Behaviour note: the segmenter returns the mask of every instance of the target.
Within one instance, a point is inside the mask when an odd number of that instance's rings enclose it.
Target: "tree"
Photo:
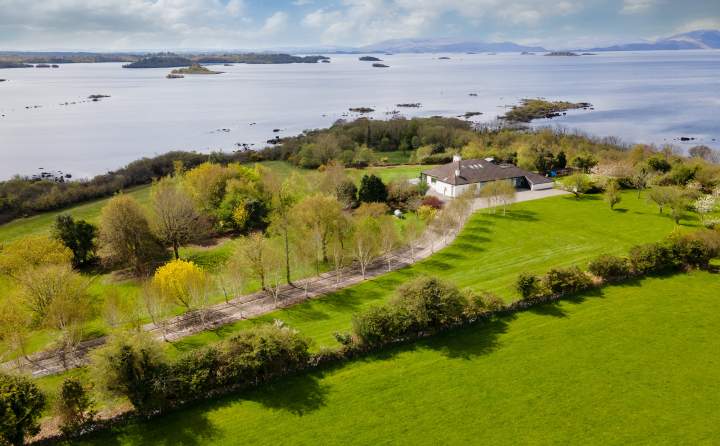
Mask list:
[[[82,434],[89,424],[94,420],[96,413],[93,407],[94,403],[87,391],[82,384],[77,378],[66,378],[62,384],[58,401],[57,400],[55,411],[59,419],[61,432],[67,437],[69,437]]]
[[[704,224],[706,216],[710,213],[714,211],[717,206],[717,198],[712,195],[704,195],[694,202],[693,206],[700,216],[702,224],[703,222]]]
[[[677,188],[673,188],[672,192],[670,196],[668,205],[670,206],[671,215],[676,225],[680,225],[680,221],[684,216],[689,204],[689,200],[685,194],[681,189]]]
[[[46,403],[46,398],[35,383],[27,378],[0,373],[0,443],[16,446],[20,446],[24,444],[26,436],[38,434],[40,428],[39,421]]]
[[[267,290],[267,266],[265,256],[268,246],[267,240],[261,232],[255,232],[242,239],[239,244],[239,249],[241,254],[241,258],[245,261],[248,269],[251,273],[260,283],[262,289]]]
[[[490,212],[495,212],[495,207],[500,198],[501,190],[500,181],[491,181],[483,184],[482,185],[479,191],[479,196],[486,200],[487,206],[490,210]]]
[[[127,294],[121,294],[116,286],[105,290],[103,302],[102,315],[107,324],[112,328],[116,328],[126,326],[136,331],[141,330],[142,318],[140,304],[137,293]]]
[[[142,208],[134,198],[123,194],[119,194],[112,198],[102,210],[99,236],[100,248],[99,253],[106,263],[131,267],[139,275],[146,272],[152,262],[164,257],[164,250],[160,242],[150,229],[150,225]]]
[[[648,200],[652,201],[657,205],[659,209],[659,213],[662,214],[665,207],[669,205],[673,195],[674,195],[673,188],[670,186],[655,186],[650,189],[648,196]]]
[[[208,278],[205,272],[191,261],[179,260],[173,260],[157,269],[152,280],[152,285],[156,287],[162,299],[173,302],[184,307],[188,311],[194,309],[203,307],[207,298],[209,282]]]
[[[379,229],[378,237],[380,238],[380,246],[381,252],[385,257],[387,265],[387,271],[391,271],[391,259],[393,250],[399,246],[400,242],[400,238],[397,226],[395,222],[395,218],[391,216],[387,215],[380,217],[378,221]]]
[[[709,162],[712,158],[713,153],[712,148],[702,145],[692,147],[688,151],[689,155],[692,157],[700,158]]]
[[[406,218],[401,230],[402,234],[402,238],[409,248],[410,250],[411,261],[415,263],[415,255],[416,245],[422,236],[426,226],[422,218],[416,214],[411,214]]]
[[[646,168],[641,168],[636,170],[636,171],[632,177],[631,181],[633,186],[637,189],[638,193],[638,199],[641,195],[642,191],[646,189],[648,185],[650,179],[650,175]]]
[[[506,215],[507,209],[516,199],[517,193],[516,187],[511,180],[501,180],[499,185],[497,189],[498,195],[498,199],[503,209],[503,215]]]
[[[211,214],[214,210],[218,208],[225,194],[227,181],[232,177],[232,173],[230,169],[221,165],[207,162],[202,164],[187,172],[183,177],[183,182],[192,198],[198,207],[206,213]]]
[[[250,278],[250,274],[245,261],[241,257],[241,249],[236,249],[232,256],[227,262],[222,273],[217,275],[217,279],[224,296],[225,302],[228,303],[233,299],[241,296]]]
[[[337,186],[335,190],[335,194],[342,205],[344,209],[351,209],[357,207],[357,198],[358,190],[354,182],[348,179],[343,181],[339,184]]]
[[[665,173],[671,170],[672,166],[665,158],[658,155],[659,156],[654,156],[647,159],[647,164],[650,169],[656,172]]]
[[[589,173],[591,169],[597,165],[598,161],[596,157],[592,154],[588,152],[587,152],[576,155],[572,161],[573,166],[581,170],[585,173]]]
[[[296,229],[291,211],[298,198],[293,191],[294,183],[294,177],[290,177],[288,181],[286,181],[272,193],[272,205],[273,211],[271,215],[271,221],[270,228],[271,232],[278,234],[282,239],[283,243],[283,247],[285,271],[285,280],[288,284],[292,284],[291,275],[291,254],[290,249],[291,239],[291,231]]]
[[[377,258],[381,250],[380,240],[378,236],[380,229],[378,221],[375,217],[368,216],[357,217],[354,224],[353,245],[354,256],[360,267],[363,279],[366,278],[367,267]]]
[[[331,232],[342,219],[342,212],[341,205],[334,196],[320,194],[317,194],[306,197],[295,205],[291,211],[293,220],[297,226],[298,230],[308,235],[314,243],[316,256],[317,256],[316,265],[319,272],[319,263],[327,261],[327,245]]]
[[[4,346],[4,352],[0,353],[0,361],[4,361],[14,354],[27,358],[27,346],[31,322],[30,314],[24,309],[22,304],[15,295],[9,295],[0,300],[0,340]]]
[[[566,168],[567,166],[567,160],[565,152],[561,150],[557,155],[553,164],[553,169],[556,169],[561,170]]]
[[[620,188],[616,180],[610,180],[607,185],[605,189],[604,196],[605,201],[608,203],[611,209],[614,209],[614,206],[620,202],[621,200]]]
[[[167,363],[160,344],[144,333],[138,333],[131,336],[123,335],[111,336],[106,344],[91,353],[91,373],[94,383],[98,386],[99,390],[111,396],[117,396],[126,397],[139,413],[143,415],[148,415],[163,407],[163,401],[159,391],[163,384],[163,376],[167,368]]]
[[[95,258],[95,240],[97,229],[95,226],[83,220],[79,220],[75,221],[71,215],[59,215],[56,219],[54,227],[54,234],[55,238],[61,241],[73,254],[73,258],[72,262],[75,267],[88,264]]]
[[[195,204],[191,198],[183,189],[177,178],[166,177],[157,182],[153,186],[151,194],[152,207],[154,212],[153,225],[156,234],[161,241],[172,247],[175,259],[179,259],[179,247],[203,236],[207,230],[207,226],[204,220],[196,208]]]
[[[164,341],[168,342],[167,333],[168,317],[171,313],[173,302],[161,295],[158,287],[154,286],[151,281],[148,281],[143,284],[141,292],[142,301],[146,311],[155,326],[160,328]]]
[[[561,183],[561,187],[565,190],[574,194],[576,199],[579,199],[590,187],[590,182],[587,175],[583,174],[575,174],[565,177]]]
[[[364,175],[361,181],[361,185],[358,194],[359,201],[364,203],[377,202],[383,203],[387,201],[388,193],[387,188],[380,178],[372,174],[370,175]]]
[[[9,243],[5,245],[0,245],[0,273],[9,277],[15,280],[20,280],[24,278],[24,273],[42,266],[55,265],[69,265],[72,258],[72,252],[58,240],[42,235],[36,236],[28,236]]]

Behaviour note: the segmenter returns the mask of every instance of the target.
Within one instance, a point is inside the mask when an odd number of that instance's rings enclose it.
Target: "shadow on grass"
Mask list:
[[[500,211],[494,214],[489,215],[496,219],[516,221],[533,222],[539,221],[539,219],[536,212],[527,210],[514,210],[510,209],[505,215]]]
[[[298,375],[269,384],[246,395],[243,399],[256,402],[268,408],[287,411],[295,415],[302,416],[325,406],[329,387],[320,383],[321,373],[311,373]]]

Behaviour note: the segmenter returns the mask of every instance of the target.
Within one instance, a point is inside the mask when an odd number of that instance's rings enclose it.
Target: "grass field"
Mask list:
[[[56,217],[61,214],[69,214],[78,219],[83,219],[93,223],[97,224],[99,220],[101,210],[110,198],[103,198],[57,211],[46,212],[30,217],[18,219],[12,221],[6,224],[0,225],[0,242],[7,242],[27,235],[46,234],[50,233],[54,224]],[[142,204],[147,205],[150,200],[150,186],[146,185],[129,189],[125,193],[132,196]]]
[[[319,299],[274,312],[259,318],[243,321],[189,337],[174,344],[170,351],[175,353],[216,341],[252,324],[271,322],[279,318],[314,339],[316,348],[325,345],[335,345],[334,332],[346,330],[350,325],[352,314],[368,307],[389,300],[397,285],[421,274],[434,275],[450,281],[461,287],[492,291],[508,301],[516,298],[513,286],[519,272],[542,273],[552,267],[582,263],[601,253],[624,254],[633,245],[645,242],[657,241],[671,233],[676,227],[668,215],[659,215],[656,209],[632,193],[625,193],[621,204],[613,212],[599,197],[591,196],[578,200],[565,196],[515,204],[507,216],[482,212],[476,214],[457,238],[449,247],[411,267],[390,273]],[[691,220],[684,223],[694,225],[697,221]]]
[[[447,444],[715,444],[720,435],[720,375],[718,364],[720,313],[717,309],[720,281],[716,275],[698,272],[623,284],[478,326],[455,331],[318,372],[296,376],[244,395],[201,404],[146,423],[135,423],[80,443],[91,445],[192,445],[277,444],[281,445],[348,444],[403,444],[424,445]]]

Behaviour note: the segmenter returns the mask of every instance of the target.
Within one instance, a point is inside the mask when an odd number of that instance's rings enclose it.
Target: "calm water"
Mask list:
[[[16,173],[33,174],[41,167],[86,176],[117,168],[136,158],[175,149],[198,150],[234,150],[236,143],[255,143],[255,148],[274,136],[273,129],[281,129],[280,135],[296,134],[304,129],[329,126],[338,118],[358,115],[346,113],[349,107],[374,107],[374,118],[385,118],[397,103],[421,102],[421,109],[400,109],[405,116],[453,115],[478,111],[484,114],[476,120],[489,122],[523,97],[539,97],[594,103],[595,111],[579,111],[548,123],[603,136],[617,136],[628,142],[672,143],[684,148],[701,143],[720,149],[720,51],[686,51],[678,52],[613,53],[579,57],[552,57],[511,55],[449,55],[450,60],[439,60],[436,54],[381,56],[391,68],[377,69],[353,56],[333,56],[331,64],[313,64],[217,67],[226,73],[172,80],[165,79],[168,69],[122,69],[120,64],[87,64],[65,65],[58,69],[0,69],[0,77],[10,81],[0,83],[0,179]],[[97,102],[81,102],[90,94],[107,94],[113,97]],[[682,136],[697,138],[689,144],[676,140]],[[75,101],[75,105],[59,105]]]

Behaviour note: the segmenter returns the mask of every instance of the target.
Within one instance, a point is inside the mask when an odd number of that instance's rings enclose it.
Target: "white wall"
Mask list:
[[[531,190],[535,191],[536,190],[544,190],[551,189],[554,187],[554,183],[542,183],[538,184],[535,184],[531,185]]]

